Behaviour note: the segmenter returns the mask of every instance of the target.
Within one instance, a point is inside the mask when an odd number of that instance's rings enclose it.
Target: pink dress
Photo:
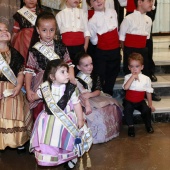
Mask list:
[[[43,110],[39,115],[35,123],[30,142],[30,152],[34,152],[38,165],[45,166],[55,166],[71,160],[78,156],[77,155],[74,150],[74,142],[75,138],[68,132],[66,128],[64,128],[62,124],[59,119],[58,119],[53,115],[51,115],[47,114],[47,111]],[[68,102],[64,112],[68,115],[72,122],[76,124],[76,115],[74,111],[73,110],[73,104],[75,104],[79,103],[79,100],[76,92],[74,91],[69,101]],[[52,96],[57,103],[64,93],[66,85],[57,86],[53,85],[51,87]],[[40,92],[39,90],[38,94],[41,98]]]
[[[93,143],[93,144],[102,143],[106,142],[118,136],[119,134],[121,124],[122,120],[122,112],[116,100],[114,99],[110,96],[101,92],[101,95],[93,98],[90,98],[89,101],[92,109],[92,113],[88,115],[86,115],[87,124],[91,131],[92,131]],[[100,81],[99,77],[97,76],[90,77],[90,75],[86,75],[88,80],[91,79],[91,81],[92,82],[87,83],[78,77],[80,71],[77,76],[78,79],[77,84],[80,93],[84,93],[93,91],[97,90],[101,90]],[[80,72],[83,74],[85,73]]]

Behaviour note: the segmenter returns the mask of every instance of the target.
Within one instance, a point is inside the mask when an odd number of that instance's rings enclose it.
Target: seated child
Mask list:
[[[135,109],[140,111],[145,124],[146,129],[148,133],[153,133],[154,131],[151,124],[151,112],[155,111],[155,109],[152,105],[152,97],[151,93],[153,93],[153,89],[151,86],[151,82],[150,78],[142,74],[141,71],[143,68],[143,58],[141,54],[137,53],[133,53],[129,56],[128,60],[129,66],[128,65],[130,72],[131,70],[131,74],[126,75],[125,78],[123,85],[123,89],[127,91],[126,92],[125,98],[123,102],[124,110],[123,112],[125,117],[126,122],[128,126],[128,136],[133,137],[135,137],[135,132],[133,120],[133,113]],[[147,97],[148,105],[146,103],[144,99],[145,95],[145,92]]]
[[[87,54],[83,53],[79,53],[76,58],[76,62],[78,70],[80,70],[76,77],[77,79],[77,85],[80,92],[81,93],[80,98],[85,108],[87,123],[92,132],[93,142],[93,144],[101,143],[106,142],[119,135],[119,131],[121,122],[121,111],[117,103],[112,97],[101,92],[101,85],[99,76],[92,74],[93,69],[92,58]]]

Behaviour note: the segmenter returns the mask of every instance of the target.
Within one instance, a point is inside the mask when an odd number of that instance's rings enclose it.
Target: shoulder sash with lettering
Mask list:
[[[39,42],[38,42],[32,47],[36,49],[41,53],[47,58],[51,61],[51,60],[60,59],[60,57],[54,52],[55,51],[50,48],[46,46]]]
[[[85,74],[80,71],[77,75],[76,77],[80,78],[80,79],[86,83],[88,87],[88,91],[89,89],[91,92],[92,86],[92,78],[89,76]]]
[[[61,110],[55,102],[52,95],[50,89],[49,84],[47,81],[41,84],[41,90],[43,94],[43,96],[45,100],[47,105],[50,110],[54,115],[55,116],[59,119],[64,126],[70,133],[74,138],[78,135],[79,131],[77,127],[76,126],[64,112],[65,111]]]
[[[18,10],[17,12],[25,18],[33,25],[35,25],[36,19],[37,19],[37,15],[35,14],[27,8],[24,6],[24,7]]]
[[[63,125],[70,133],[75,139],[79,139],[79,137],[78,137],[81,133],[81,132],[77,127],[64,112],[64,111],[60,109],[53,98],[52,94],[51,93],[49,84],[46,80],[46,82],[42,83],[40,87],[44,98],[48,107],[55,117],[56,117],[60,120]],[[88,129],[86,125],[84,125],[82,129],[83,129],[83,135],[81,135],[81,142],[77,144],[75,144],[75,149],[79,157],[80,156],[81,156],[85,153],[83,152],[88,152],[92,144],[92,134],[89,128]]]
[[[5,77],[13,84],[16,86],[17,84],[17,79],[13,72],[7,63],[4,59],[0,53],[0,69]]]
[[[92,81],[91,77],[85,74],[80,71],[77,75],[76,77],[80,78],[82,80],[87,84],[90,84]]]

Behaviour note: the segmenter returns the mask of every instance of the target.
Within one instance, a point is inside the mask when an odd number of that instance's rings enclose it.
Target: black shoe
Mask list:
[[[135,137],[135,130],[134,126],[129,126],[128,129],[128,136],[133,137]]]
[[[18,147],[17,149],[17,153],[18,155],[22,155],[26,153],[26,148],[24,147]]]
[[[146,127],[147,132],[150,133],[154,133],[154,130],[152,126],[147,126],[149,127]]]
[[[0,150],[0,156],[6,151],[4,150]]]
[[[154,74],[150,76],[150,78],[152,82],[156,82],[157,80],[157,78]]]
[[[160,101],[161,100],[160,96],[158,96],[155,92],[153,93],[152,94],[152,100],[155,101]]]

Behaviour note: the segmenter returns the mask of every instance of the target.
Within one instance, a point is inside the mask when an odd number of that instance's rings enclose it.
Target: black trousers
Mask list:
[[[134,52],[139,53],[143,56],[144,62],[144,67],[142,71],[143,74],[150,77],[149,70],[148,54],[148,48],[138,48],[126,47],[125,45],[124,49],[123,60],[123,70],[125,74],[125,75],[130,73],[130,71],[128,67],[128,58],[130,54]]]
[[[146,45],[148,49],[148,61],[149,69],[148,72],[149,70],[149,75],[153,75],[155,71],[155,64],[153,60],[153,44],[152,33],[150,36],[150,39],[147,40],[147,44]]]
[[[117,48],[113,50],[101,50],[97,48],[96,51],[96,53],[93,61],[94,65],[94,72],[100,76],[102,87],[103,91],[108,94],[113,95],[113,89],[115,82],[116,79],[120,70],[120,63],[121,59],[120,54],[120,48]]]
[[[146,126],[149,127],[151,126],[151,108],[148,108],[150,107],[146,104],[145,100],[142,101],[137,103],[133,103],[124,99],[123,101],[124,111],[123,111],[127,125],[129,125],[127,126],[131,125],[135,124],[133,122],[133,114],[134,110],[137,110],[141,112],[141,116]]]
[[[73,64],[75,65],[74,69],[75,75],[77,74],[79,70],[77,69],[76,64],[76,57],[77,53],[82,52],[84,52],[85,54],[84,43],[83,45],[73,46],[67,46],[68,51]]]
[[[83,43],[82,45],[74,46],[67,46],[68,51],[71,59],[73,63],[74,64],[75,64],[76,56],[77,53],[81,52],[85,52],[84,45]]]

